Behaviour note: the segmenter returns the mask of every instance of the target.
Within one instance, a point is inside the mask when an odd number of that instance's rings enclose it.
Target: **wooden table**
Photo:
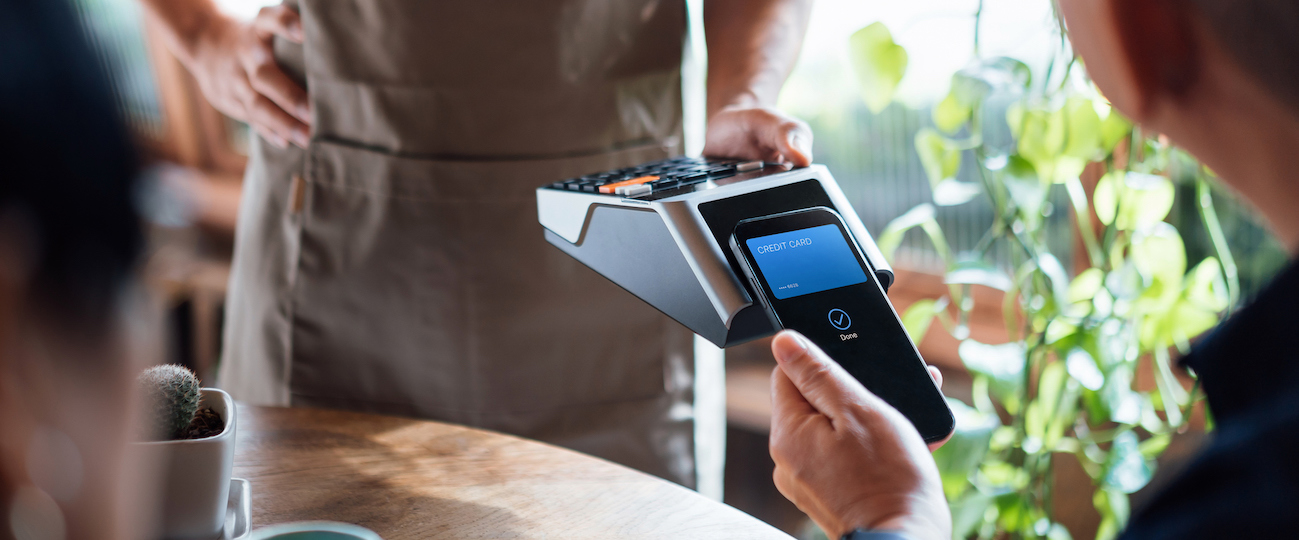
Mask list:
[[[435,422],[326,410],[240,406],[234,476],[250,480],[252,487],[252,523],[254,528],[287,521],[326,519],[358,524],[372,529],[387,540],[439,538],[660,539],[709,538],[790,539],[787,535],[744,513],[675,484],[588,455],[508,435]]]

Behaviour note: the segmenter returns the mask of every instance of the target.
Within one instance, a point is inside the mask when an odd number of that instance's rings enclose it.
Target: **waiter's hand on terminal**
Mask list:
[[[806,30],[811,0],[704,0],[705,32],[708,50],[707,130],[703,155],[783,163],[801,167],[811,164],[812,132],[805,122],[785,115],[774,108],[779,91],[797,59]]]
[[[205,97],[217,109],[230,117],[247,123],[268,141],[280,147],[293,143],[305,147],[309,140],[311,113],[306,91],[288,76],[275,61],[272,45],[275,35],[300,44],[304,38],[299,13],[283,5],[263,8],[252,22],[240,21],[220,14],[208,0],[177,2],[166,0],[145,0],[152,15],[169,21],[161,26],[169,47],[196,79]]]
[[[833,540],[855,529],[900,531],[912,540],[944,540],[951,537],[951,519],[936,465],[929,453],[947,441],[926,446],[920,435],[902,414],[863,387],[858,381],[797,332],[785,330],[772,339],[772,349],[778,363],[772,378],[773,413],[769,447],[775,463],[774,480],[778,490],[811,517]],[[928,370],[941,388],[941,375],[932,365]]]

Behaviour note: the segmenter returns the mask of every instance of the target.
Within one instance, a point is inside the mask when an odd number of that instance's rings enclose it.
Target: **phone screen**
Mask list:
[[[910,419],[926,441],[942,440],[954,429],[954,419],[941,394],[935,387],[916,349],[872,271],[861,256],[838,215],[829,209],[818,208],[740,222],[731,246],[746,263],[748,276],[778,325],[804,334],[844,367],[847,372]]]

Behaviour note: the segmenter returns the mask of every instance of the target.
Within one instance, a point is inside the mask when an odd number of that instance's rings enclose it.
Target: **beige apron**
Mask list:
[[[252,149],[238,226],[220,380],[236,397],[249,403],[330,407],[436,419],[517,434],[604,457],[690,486],[694,485],[691,335],[678,325],[546,243],[536,219],[534,189],[550,181],[679,154],[681,126],[680,66],[686,25],[684,0],[536,0],[532,1],[300,0],[306,46],[276,43],[282,65],[305,82],[315,111],[311,146],[281,150],[258,140]]]

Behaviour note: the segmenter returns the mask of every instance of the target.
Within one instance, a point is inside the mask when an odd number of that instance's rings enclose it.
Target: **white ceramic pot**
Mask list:
[[[134,443],[147,459],[154,460],[161,476],[159,484],[161,534],[165,539],[188,540],[209,540],[219,537],[225,521],[236,437],[237,419],[235,404],[228,394],[217,388],[202,388],[202,406],[211,408],[224,420],[224,430],[218,435],[202,439]]]

